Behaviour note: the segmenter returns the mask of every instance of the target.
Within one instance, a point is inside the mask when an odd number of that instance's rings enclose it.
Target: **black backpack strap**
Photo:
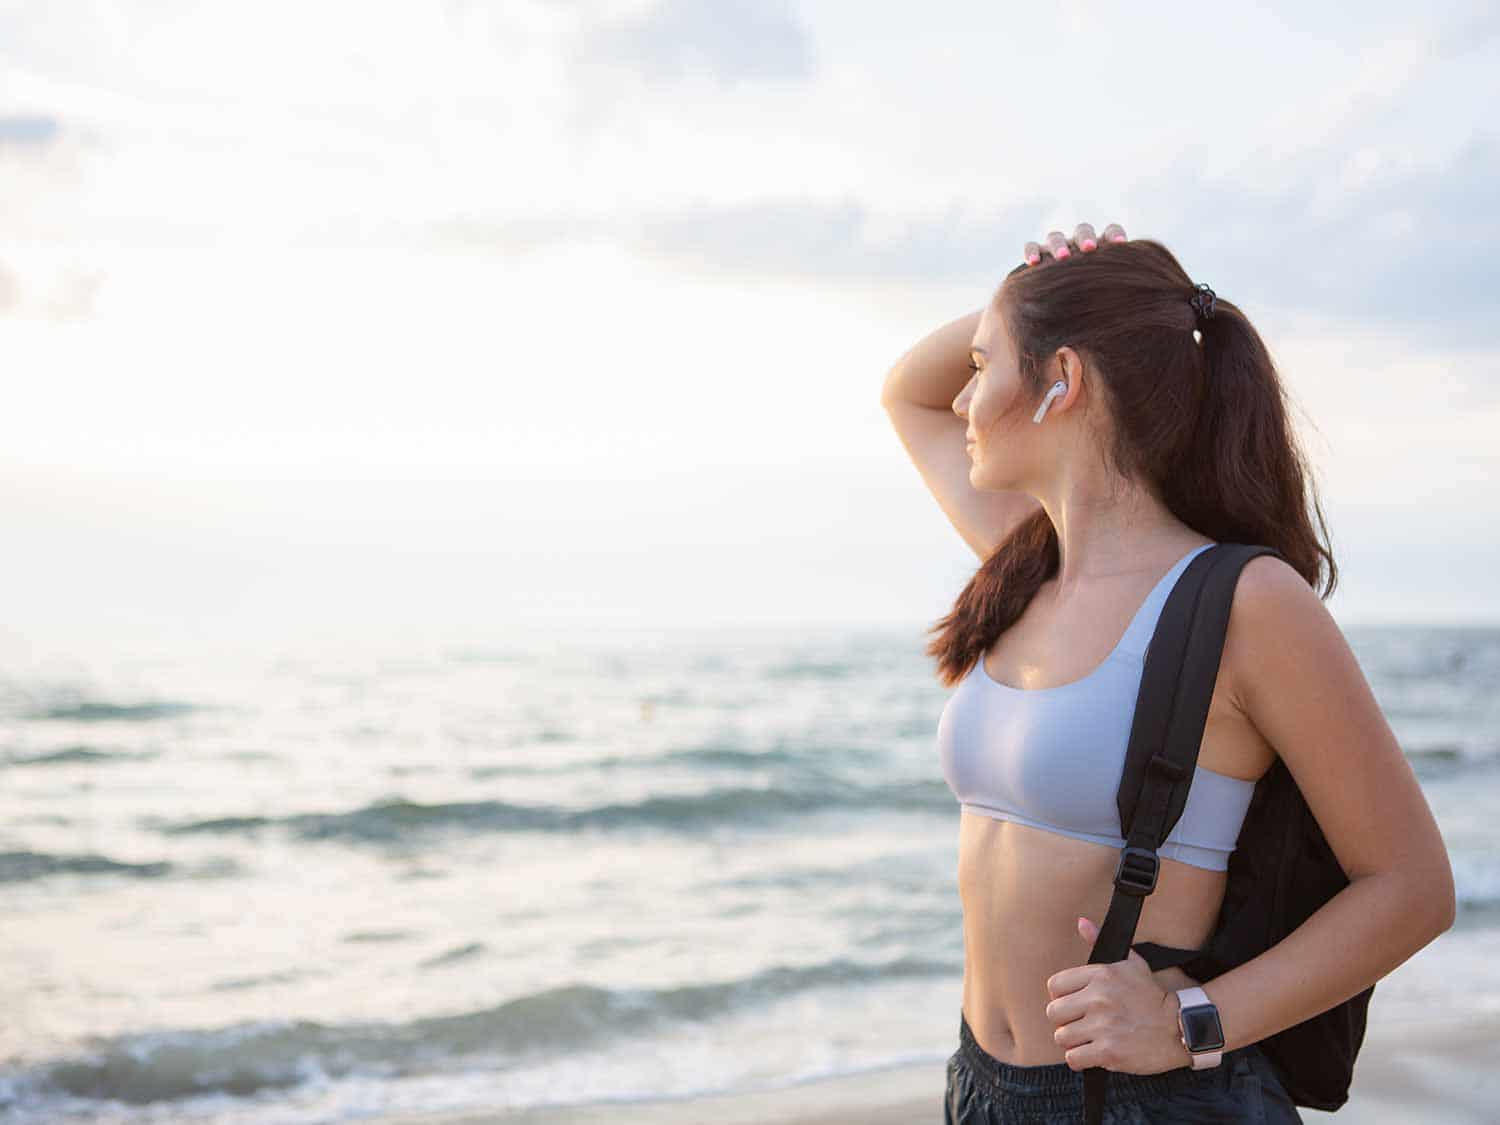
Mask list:
[[[1139,942],[1132,944],[1131,948],[1141,955],[1153,972],[1159,971],[1165,968],[1182,966],[1198,958],[1204,952],[1200,949],[1190,949],[1167,946],[1152,942]]]
[[[1240,572],[1251,557],[1279,553],[1268,547],[1219,542],[1194,558],[1179,578],[1164,605],[1147,651],[1117,800],[1125,843],[1115,870],[1114,892],[1088,963],[1110,963],[1127,958],[1146,896],[1155,889],[1160,865],[1157,851],[1181,816],[1189,792],[1219,666],[1234,589]],[[1102,1125],[1108,1069],[1092,1066],[1084,1070],[1084,1125]]]

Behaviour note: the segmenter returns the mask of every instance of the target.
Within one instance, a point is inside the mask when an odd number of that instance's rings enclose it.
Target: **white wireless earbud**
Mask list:
[[[1040,423],[1051,404],[1058,397],[1066,393],[1068,385],[1063,381],[1059,380],[1050,387],[1033,418],[1033,423]]]

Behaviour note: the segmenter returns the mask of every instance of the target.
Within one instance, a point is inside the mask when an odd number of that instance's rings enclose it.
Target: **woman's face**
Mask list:
[[[957,415],[966,420],[971,462],[970,481],[977,488],[998,490],[1018,487],[1018,473],[1033,462],[1031,445],[1036,439],[1032,432],[1042,428],[1028,423],[1035,406],[1025,394],[1004,320],[991,303],[987,303],[972,341],[971,363],[977,370],[951,405]]]

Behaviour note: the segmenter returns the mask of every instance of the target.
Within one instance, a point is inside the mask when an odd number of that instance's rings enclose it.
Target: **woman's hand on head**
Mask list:
[[[1059,260],[1066,260],[1073,252],[1086,253],[1096,249],[1099,241],[1091,224],[1085,222],[1077,225],[1072,239],[1068,239],[1059,231],[1050,231],[1043,243],[1029,241],[1024,244],[1023,255],[1028,264],[1037,265],[1045,254]],[[1110,223],[1103,231],[1102,238],[1106,241],[1126,241],[1126,236],[1123,227],[1117,223]]]

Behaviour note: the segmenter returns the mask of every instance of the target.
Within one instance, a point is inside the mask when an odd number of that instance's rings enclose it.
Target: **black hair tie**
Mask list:
[[[1213,290],[1206,283],[1200,283],[1195,286],[1195,292],[1189,299],[1189,303],[1194,307],[1198,319],[1213,319],[1216,297]]]

